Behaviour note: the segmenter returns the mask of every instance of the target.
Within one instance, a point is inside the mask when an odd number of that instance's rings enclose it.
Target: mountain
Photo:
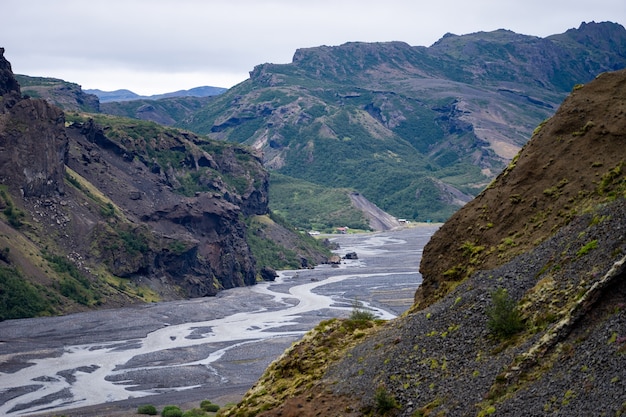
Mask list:
[[[338,46],[324,46],[297,50],[290,64],[261,64],[251,71],[250,78],[211,100],[193,116],[180,121],[175,125],[215,139],[246,144],[262,152],[264,165],[271,171],[325,187],[352,189],[394,216],[418,220],[444,220],[483,189],[522,147],[536,126],[551,115],[575,85],[589,81],[602,72],[624,68],[626,64],[626,30],[620,24],[590,22],[561,34],[542,38],[501,30],[459,36],[448,33],[430,47],[415,47],[402,42],[370,43],[353,42]]]
[[[626,70],[602,74],[586,85],[577,85],[550,119],[538,126],[530,140],[491,184],[469,203],[455,213],[435,234],[425,248],[420,268],[423,278],[414,306],[403,316],[385,323],[358,315],[350,319],[324,321],[276,360],[237,406],[225,411],[222,415],[252,416],[375,415],[419,416],[436,415],[456,416],[621,415],[626,411],[625,394],[626,312],[626,181],[624,151],[626,124]]]
[[[221,94],[227,90],[226,88],[206,86],[202,86],[186,90],[180,90],[172,92],[147,96],[139,95],[129,90],[123,89],[112,91],[104,91],[97,89],[86,89],[84,93],[96,95],[99,98],[101,103],[118,102],[123,101],[142,100],[159,100],[164,98],[181,97],[207,97]]]
[[[308,235],[302,235],[270,213],[268,206],[268,173],[255,153],[243,146],[210,140],[188,132],[164,127],[155,123],[104,115],[74,112],[70,114],[42,99],[25,97],[0,47],[0,149],[0,287],[0,319],[67,313],[92,308],[118,306],[141,302],[215,295],[221,289],[255,284],[265,270],[307,267],[326,261],[329,251]]]

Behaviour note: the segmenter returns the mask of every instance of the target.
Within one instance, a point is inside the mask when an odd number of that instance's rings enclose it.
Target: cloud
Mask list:
[[[79,83],[85,87],[105,89],[128,88],[144,95],[203,85],[230,86],[245,79],[255,65],[267,62],[288,63],[298,48],[325,45],[337,45],[350,41],[370,42],[399,40],[414,45],[429,46],[447,32],[462,34],[503,28],[530,35],[543,36],[562,32],[585,21],[625,21],[626,8],[622,0],[518,1],[476,0],[440,0],[427,3],[410,0],[317,0],[89,0],[3,0],[3,23],[0,27],[0,45],[6,48],[6,57],[11,61],[15,72],[30,75],[52,76]]]

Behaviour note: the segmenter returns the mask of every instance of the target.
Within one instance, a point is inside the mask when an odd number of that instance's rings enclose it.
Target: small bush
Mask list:
[[[200,408],[205,411],[212,412],[216,412],[220,409],[219,405],[211,403],[211,401],[207,400],[203,400],[200,404]]]
[[[154,405],[143,405],[139,407],[138,406],[137,414],[152,415],[157,415],[157,410]]]
[[[596,240],[592,240],[586,244],[577,251],[577,256],[579,257],[585,255],[590,251],[594,249],[597,249],[598,245],[598,241]]]
[[[353,309],[349,317],[350,320],[361,321],[371,321],[377,317],[370,311],[363,309],[361,303],[355,300],[353,304]]]
[[[161,416],[164,417],[182,417],[183,413],[181,409],[177,406],[173,405],[167,405],[169,406],[165,406],[161,412]]]
[[[489,318],[487,325],[490,332],[497,338],[502,340],[509,338],[523,329],[523,324],[515,302],[509,295],[506,289],[500,288],[491,293],[492,305],[487,311]]]
[[[379,387],[376,392],[375,397],[376,410],[381,416],[392,410],[399,407],[397,402],[395,398],[383,387]]]

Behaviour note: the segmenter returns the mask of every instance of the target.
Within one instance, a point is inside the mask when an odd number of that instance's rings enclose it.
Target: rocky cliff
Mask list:
[[[0,216],[0,319],[59,313],[101,306],[116,306],[136,302],[214,295],[221,289],[254,284],[262,266],[277,267],[270,262],[258,266],[253,251],[263,243],[248,244],[248,225],[258,218],[268,217],[268,175],[256,154],[247,148],[208,140],[187,132],[164,128],[156,123],[78,113],[67,114],[44,100],[23,96],[9,64],[0,54]],[[301,248],[292,255],[298,261],[294,268],[315,264],[326,260],[324,251],[312,244],[304,245],[292,230],[281,227],[284,243]],[[280,240],[272,244],[282,249]]]
[[[552,118],[538,128],[530,141],[491,185],[441,227],[425,249],[421,266],[424,282],[416,297],[416,304],[405,316],[384,324],[354,320],[323,323],[272,365],[239,405],[224,415],[303,416],[323,414],[349,416],[374,415],[427,416],[622,415],[626,410],[625,399],[626,303],[626,179],[624,170],[626,71],[603,74],[584,86],[577,86]]]

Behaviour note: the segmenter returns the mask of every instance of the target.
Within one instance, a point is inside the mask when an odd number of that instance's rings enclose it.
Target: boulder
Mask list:
[[[264,281],[274,281],[277,276],[278,278],[278,276],[277,272],[273,269],[269,267],[266,266],[262,268],[260,272],[261,276]]]

